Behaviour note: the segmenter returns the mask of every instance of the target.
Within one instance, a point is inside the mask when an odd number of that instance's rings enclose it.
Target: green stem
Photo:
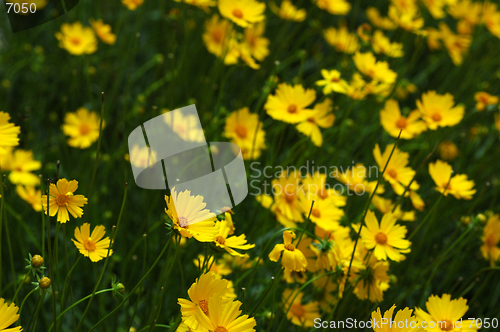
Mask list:
[[[21,314],[23,307],[25,303],[25,302],[30,295],[37,290],[37,288],[33,288],[25,297],[22,302],[19,310],[18,315],[21,316]]]

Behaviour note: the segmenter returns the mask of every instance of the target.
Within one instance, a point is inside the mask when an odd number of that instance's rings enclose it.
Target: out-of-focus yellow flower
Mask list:
[[[39,184],[40,180],[39,176],[31,173],[33,171],[39,170],[42,165],[40,161],[35,160],[32,151],[18,149],[14,151],[10,151],[6,154],[0,156],[0,168],[4,171],[10,171],[9,180],[12,184],[30,186],[35,186]]]
[[[259,22],[264,20],[265,18],[264,12],[266,7],[264,3],[261,3],[254,0],[219,0],[218,5],[219,11],[222,16],[232,21],[238,25],[242,27],[247,27],[253,23]]]
[[[244,42],[248,47],[249,50],[252,57],[259,61],[261,61],[268,56],[269,52],[268,46],[270,42],[267,38],[263,37],[265,29],[265,22],[259,22],[245,29],[244,34]]]
[[[468,180],[467,175],[463,174],[458,174],[452,177],[452,167],[448,163],[438,160],[434,163],[429,163],[429,173],[437,186],[435,189],[446,196],[449,194],[453,195],[455,198],[469,200],[476,193],[476,189],[474,189],[475,184],[473,180]]]
[[[269,95],[264,106],[268,115],[277,120],[295,124],[306,120],[314,114],[311,109],[306,108],[313,103],[316,97],[316,92],[312,89],[305,89],[302,85],[298,84],[294,86],[289,85],[285,83],[280,83],[277,88],[274,95]]]
[[[88,202],[87,198],[82,195],[74,195],[74,193],[78,188],[78,181],[74,180],[69,181],[64,178],[58,180],[56,184],[50,183],[49,197],[47,200],[47,195],[41,196],[41,202],[46,215],[48,209],[51,217],[57,214],[57,221],[61,223],[66,223],[69,219],[69,213],[75,218],[80,218],[83,214],[82,207]],[[47,201],[49,205],[47,206]]]
[[[367,82],[365,81],[360,73],[356,72],[352,75],[352,76],[351,80],[347,87],[347,90],[346,95],[355,100],[361,100],[365,98],[368,94],[367,86]]]
[[[289,289],[285,289],[282,296],[283,306],[285,311],[289,308],[287,315],[287,318],[294,324],[298,326],[310,327],[314,327],[314,319],[320,317],[318,302],[312,301],[306,304],[302,304],[303,293]]]
[[[90,111],[83,107],[74,112],[65,114],[64,124],[61,127],[65,135],[70,136],[68,140],[68,145],[72,147],[83,149],[90,147],[99,137],[100,118],[98,114]],[[103,129],[105,126],[105,121],[103,121]]]
[[[80,22],[75,22],[74,24],[70,24],[66,23],[62,24],[61,28],[61,32],[56,32],[55,36],[59,41],[59,47],[66,49],[70,53],[74,55],[90,54],[94,53],[97,49],[97,44],[98,42],[93,31],[91,27],[83,27]]]
[[[100,19],[96,21],[94,19],[90,19],[90,22],[92,27],[99,38],[104,42],[108,44],[113,45],[116,41],[116,35],[113,34],[111,30],[111,26],[103,23],[104,22]]]
[[[331,14],[336,15],[345,15],[350,12],[351,7],[350,3],[348,1],[344,0],[314,0],[319,8],[326,10]]]
[[[299,172],[297,170],[289,174],[285,171],[281,172],[278,178],[272,181],[272,185],[274,196],[274,202],[271,207],[271,210],[278,209],[279,213],[283,215],[288,219],[292,221],[303,222],[303,214],[305,211],[300,201],[300,181],[301,177]]]
[[[482,12],[482,22],[485,24],[489,31],[497,37],[500,38],[500,13],[497,9],[497,4],[487,1],[483,3]]]
[[[396,315],[393,318],[393,315],[396,305],[394,305],[384,313],[383,318],[379,307],[378,309],[371,314],[372,320],[371,320],[374,332],[420,332],[423,330],[418,327],[418,322],[415,316],[412,315],[412,310],[408,308],[401,310],[397,311]],[[391,324],[383,324],[388,321]]]
[[[323,174],[318,171],[313,174],[315,175],[307,174],[302,180],[303,186],[305,193],[304,198],[308,200],[323,201],[328,201],[329,204],[334,206],[339,207],[345,206],[347,198],[335,189],[330,187],[327,183],[327,174]],[[310,209],[305,209],[308,211]]]
[[[9,305],[5,302],[4,298],[0,298],[0,330],[7,332],[19,332],[23,330],[21,326],[19,326],[8,329],[7,328],[16,322],[19,318],[18,312],[19,308],[13,303]]]
[[[307,136],[311,138],[312,142],[318,147],[322,146],[323,141],[323,137],[319,128],[328,128],[332,127],[335,119],[335,115],[331,114],[332,107],[332,103],[331,99],[327,98],[322,102],[315,105],[313,109],[313,114],[307,120],[296,125],[297,130]]]
[[[202,38],[207,49],[211,53],[218,57],[224,57],[227,55],[229,48],[229,39],[233,34],[233,30],[231,26],[230,22],[224,19],[220,19],[218,15],[214,15],[205,23],[204,32]]]
[[[346,94],[347,90],[348,84],[345,80],[341,79],[341,73],[336,70],[330,70],[322,69],[321,72],[323,79],[316,81],[316,85],[323,86],[323,94],[327,95],[333,92],[342,93]]]
[[[500,114],[498,113],[496,113],[495,116],[495,125],[498,131],[500,131]]]
[[[441,158],[445,160],[453,160],[458,156],[459,152],[458,148],[457,147],[453,142],[447,140],[443,142],[438,146],[438,150]]]
[[[449,28],[444,22],[440,22],[439,26],[440,30],[440,36],[452,60],[455,65],[460,65],[463,60],[463,56],[467,51],[472,40],[472,38],[470,35],[456,34],[452,32]]]
[[[230,228],[228,224],[227,220],[222,220],[224,221],[219,222],[219,232],[214,236],[213,241],[217,247],[219,247],[225,250],[230,254],[234,256],[239,256],[241,257],[245,255],[240,253],[233,249],[247,250],[256,246],[253,244],[247,244],[245,235],[244,234],[237,236],[229,236]]]
[[[387,17],[382,17],[379,12],[377,8],[373,7],[368,7],[365,12],[368,19],[374,26],[385,30],[392,30],[396,28],[395,24],[392,20]]]
[[[353,264],[352,269],[352,273],[350,277],[351,281],[355,284],[354,294],[361,300],[368,299],[373,302],[381,302],[383,299],[383,292],[389,288],[390,278],[388,274],[389,264],[387,261],[378,261],[374,255],[371,255],[369,260],[365,267],[364,265],[358,267]],[[357,246],[364,248],[364,246]]]
[[[399,100],[403,100],[407,99],[408,95],[417,91],[417,86],[405,79],[402,79],[398,84],[395,90],[396,95]]]
[[[420,15],[417,9],[408,10],[404,11],[399,10],[396,6],[390,5],[389,7],[388,16],[395,24],[404,29],[412,32],[419,33],[424,24],[424,19]]]
[[[0,155],[6,154],[10,152],[10,148],[19,145],[19,140],[18,136],[20,132],[20,127],[13,124],[9,122],[10,118],[9,114],[5,112],[0,112]]]
[[[205,256],[201,254],[199,254],[197,258],[198,259],[194,259],[194,263],[197,268],[201,269],[202,266],[206,265],[209,269],[209,271],[219,275],[222,276],[228,275],[228,274],[232,273],[232,269],[228,266],[224,260],[217,260],[214,256],[210,256],[208,262],[205,262]]]
[[[427,42],[429,49],[434,50],[438,50],[442,48],[441,39],[441,31],[434,28],[426,28],[425,31],[427,36]]]
[[[389,38],[385,37],[381,30],[376,30],[372,38],[372,43],[373,49],[376,53],[381,54],[379,53],[385,54],[390,57],[402,57],[404,54],[403,48],[403,44],[399,43],[391,43]]]
[[[359,163],[354,166],[348,168],[345,172],[339,173],[336,168],[331,174],[332,177],[345,184],[353,191],[358,195],[362,194],[366,192],[371,193],[375,190],[377,180],[369,182],[366,180],[367,172],[367,168],[363,164]],[[377,194],[384,194],[384,189],[383,185],[379,185],[377,189]],[[368,169],[368,173],[370,173],[372,169]]]
[[[133,145],[129,155],[126,159],[131,162],[132,165],[139,168],[146,168],[151,166],[155,164],[157,160],[157,155],[156,151],[152,150],[150,147],[146,146],[139,148],[139,145]]]
[[[422,1],[429,11],[433,18],[438,19],[444,18],[446,16],[446,12],[444,10],[445,5],[447,4],[448,0],[422,0]]]
[[[177,2],[182,2],[188,4],[196,6],[203,8],[205,7],[216,6],[217,4],[218,3],[214,0],[173,0]]]
[[[339,221],[344,215],[344,211],[340,209],[328,200],[317,200],[312,204],[313,199],[304,199],[300,201],[302,202],[304,211],[309,211],[312,205],[313,207],[310,216],[310,220],[320,227],[326,231],[334,231],[340,227]]]
[[[391,213],[396,219],[406,221],[416,221],[415,211],[403,211],[398,204],[394,209],[394,203],[389,199],[385,199],[377,195],[373,195],[372,204],[383,214]]]
[[[359,49],[359,45],[357,37],[355,33],[350,33],[345,25],[341,25],[338,29],[331,27],[325,30],[324,33],[325,40],[338,51],[349,54],[353,54]]]
[[[457,24],[457,31],[461,34],[471,34],[475,26],[481,22],[481,16],[482,6],[480,2],[474,2],[470,0],[460,0],[448,5],[447,10],[449,14],[459,21]]]
[[[90,231],[90,224],[84,223],[80,228],[76,227],[74,233],[76,241],[72,239],[73,242],[80,252],[82,254],[87,257],[93,262],[97,262],[108,256],[108,251],[111,242],[109,237],[103,238],[105,234],[105,227],[101,225],[95,227],[91,234]],[[109,250],[109,256],[111,256],[114,250]]]
[[[304,20],[306,16],[306,11],[303,9],[299,9],[293,5],[293,3],[289,0],[283,0],[279,9],[274,2],[271,2],[269,6],[272,11],[281,18],[285,20],[288,20],[300,22]]]
[[[457,124],[462,120],[465,111],[463,106],[454,106],[454,99],[452,95],[448,93],[444,95],[440,95],[433,91],[428,91],[422,95],[421,101],[417,100],[416,104],[419,111],[421,112],[423,120],[427,123],[429,129],[435,130],[439,127],[453,126]]]
[[[270,252],[269,257],[270,261],[277,262],[280,258],[282,252],[282,265],[285,270],[300,271],[305,271],[307,265],[307,261],[304,255],[291,241],[296,237],[294,232],[290,231],[284,231],[283,234],[284,244],[276,244],[272,251]]]
[[[19,186],[16,186],[16,191],[18,195],[32,206],[34,210],[38,212],[42,210],[42,205],[41,196],[42,198],[41,190],[36,190],[36,188],[32,186],[28,186],[26,187],[21,185],[17,185]]]
[[[266,148],[265,141],[265,133],[262,128],[263,124],[258,118],[258,115],[250,113],[248,107],[245,107],[241,109],[233,112],[226,119],[226,121],[223,135],[239,146],[241,148],[244,159],[254,159],[259,158],[262,150]]]
[[[136,10],[139,6],[143,4],[144,0],[121,0],[123,5],[124,5],[130,10]]]
[[[392,99],[386,101],[384,108],[380,113],[380,121],[385,130],[393,137],[397,137],[402,129],[400,138],[405,139],[411,139],[427,129],[426,123],[420,120],[420,112],[417,110],[412,111],[407,117],[402,116],[401,113],[398,102]]]
[[[499,246],[500,240],[500,219],[498,213],[489,217],[483,230],[483,235],[481,238],[483,245],[479,248],[484,258],[489,261],[492,266],[500,260],[500,250]]]
[[[416,0],[391,0],[392,5],[396,7],[399,11],[404,13],[417,11],[416,10],[418,9],[418,5]]]
[[[370,25],[366,23],[364,23],[357,28],[357,34],[360,38],[361,40],[365,42],[369,42],[371,38],[371,37],[370,33],[372,29]]]
[[[353,57],[354,62],[359,71],[365,75],[376,81],[385,83],[390,84],[394,83],[397,77],[397,74],[389,68],[389,64],[384,61],[377,61],[373,53],[368,52],[366,53],[361,53],[357,52]]]
[[[476,110],[481,111],[482,111],[489,105],[495,105],[499,103],[499,98],[496,96],[491,95],[485,92],[479,91],[481,92],[477,92],[474,96],[474,100],[476,101]]]

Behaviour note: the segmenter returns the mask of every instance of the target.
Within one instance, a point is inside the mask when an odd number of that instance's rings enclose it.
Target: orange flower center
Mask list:
[[[292,203],[295,199],[295,194],[293,193],[285,192],[285,198],[288,204]]]
[[[287,111],[289,112],[287,113],[293,114],[297,112],[297,106],[293,104],[292,104],[290,106],[289,104]]]
[[[328,191],[323,188],[318,192],[318,196],[322,199],[324,199],[328,198],[329,194],[328,195]]]
[[[434,113],[436,114],[433,114],[431,118],[436,122],[438,122],[442,120],[442,116],[438,113]]]
[[[90,252],[92,252],[96,250],[96,244],[92,240],[90,236],[87,240],[85,240],[83,244],[85,249],[89,251]]]
[[[307,121],[311,123],[315,123],[315,119],[311,117],[312,118],[308,118]]]
[[[68,201],[68,197],[65,195],[59,195],[56,197],[56,201],[58,205],[62,206],[66,205]]]
[[[330,81],[335,83],[340,81],[340,78],[339,77],[335,77],[331,79],[332,80]]]
[[[494,234],[490,234],[486,239],[486,241],[485,241],[488,247],[494,247],[496,243],[494,242],[496,242],[494,236]]]
[[[295,250],[295,246],[292,244],[286,244],[285,247],[285,249],[289,251],[293,251]]]
[[[216,332],[228,332],[228,331],[225,327],[219,326],[213,331]]]
[[[304,308],[301,304],[295,303],[293,303],[290,309],[294,315],[300,317],[304,316],[305,312]]]
[[[217,236],[216,238],[216,242],[220,243],[218,244],[224,245],[225,243],[225,238],[221,236]]]
[[[237,135],[241,138],[243,138],[247,137],[247,131],[246,127],[242,125],[238,125],[235,130]]]
[[[84,123],[79,126],[79,130],[81,135],[87,135],[90,131],[91,130],[89,125]]]
[[[81,44],[81,39],[77,37],[74,37],[70,39],[70,41],[73,45],[77,45]]]
[[[206,315],[208,316],[209,312],[208,306],[208,302],[206,300],[202,299],[198,304],[199,306]]]
[[[388,175],[395,179],[396,177],[397,179],[397,174],[396,170],[392,169],[391,168],[388,172]]]
[[[314,217],[318,218],[322,215],[321,214],[320,210],[319,210],[315,208],[314,207],[311,213]]]
[[[232,13],[235,17],[240,19],[243,18],[243,12],[239,9],[234,9]]]
[[[186,217],[179,217],[178,219],[180,227],[184,228],[188,226],[187,219]]]
[[[407,122],[405,118],[401,118],[399,119],[398,119],[396,123],[396,127],[400,129],[405,129],[407,125]]]
[[[441,323],[441,325],[442,323],[441,328],[443,331],[449,331],[453,330],[453,326],[452,322],[448,321],[450,320],[445,320]]]
[[[214,41],[218,44],[220,44],[222,42],[223,38],[223,32],[221,30],[217,30],[212,33],[212,37]]]
[[[381,232],[379,232],[375,237],[375,239],[377,243],[382,245],[387,243],[387,238],[386,234],[385,234]]]

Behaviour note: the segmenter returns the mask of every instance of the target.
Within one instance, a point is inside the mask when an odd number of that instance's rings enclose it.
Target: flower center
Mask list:
[[[442,323],[441,328],[443,331],[449,331],[453,330],[453,325],[449,320],[445,320],[441,323],[441,325]]]
[[[77,37],[74,37],[70,39],[70,41],[73,45],[77,45],[81,44],[81,39]]]
[[[293,104],[292,104],[290,106],[289,104],[287,111],[289,112],[287,113],[293,114],[297,112],[297,106]]]
[[[216,332],[228,332],[228,331],[225,327],[219,326],[213,331]]]
[[[388,175],[395,179],[396,177],[397,179],[397,174],[396,170],[392,169],[391,168],[388,172]]]
[[[315,208],[314,207],[311,213],[314,217],[319,218],[320,218],[321,214],[320,210],[319,210]]]
[[[225,243],[225,238],[221,236],[217,236],[216,238],[216,242],[220,243],[218,244],[224,245]]]
[[[485,241],[488,247],[494,247],[496,243],[494,242],[496,242],[494,236],[494,234],[489,235],[486,239],[486,241]]]
[[[335,78],[331,78],[331,82],[332,82],[336,83],[340,81],[340,78],[338,77],[333,77]]]
[[[94,243],[91,238],[90,236],[88,239],[84,241],[84,248],[90,252],[91,252],[95,251],[96,247],[95,241]]]
[[[304,316],[305,312],[304,308],[301,304],[295,303],[293,303],[290,309],[295,316],[299,316],[300,317]]]
[[[328,198],[329,194],[328,195],[328,191],[323,188],[318,192],[318,196],[322,199],[324,199]]]
[[[382,245],[387,243],[387,238],[386,234],[385,234],[381,232],[379,232],[375,237],[375,239],[377,243]]]
[[[405,118],[402,118],[398,119],[396,123],[396,127],[398,127],[400,129],[405,129],[407,125],[407,122]]]
[[[178,219],[180,227],[183,227],[184,228],[188,226],[187,218],[185,217],[179,217]]]
[[[243,16],[243,12],[239,9],[234,9],[232,13],[234,17],[235,16],[237,18],[241,19]]]
[[[312,118],[308,118],[307,121],[311,123],[315,123],[315,119],[311,117]]]
[[[436,114],[433,114],[431,118],[436,122],[438,122],[442,120],[442,116],[438,113],[434,113]]]
[[[293,251],[295,250],[295,246],[292,244],[286,244],[285,247],[285,249],[289,251]]]
[[[199,306],[206,315],[208,316],[209,312],[208,306],[208,302],[206,300],[202,299],[198,304]]]
[[[87,124],[81,124],[79,127],[80,134],[83,135],[87,135],[90,131],[90,126]]]
[[[247,128],[242,125],[238,125],[235,130],[237,135],[241,138],[243,138],[247,137]]]
[[[220,44],[222,42],[223,38],[223,32],[219,30],[212,32],[212,37],[214,41],[218,44]]]
[[[285,198],[288,204],[292,203],[295,199],[295,194],[293,193],[285,192]]]
[[[66,205],[68,201],[68,197],[65,195],[58,195],[56,199],[56,201],[58,205],[62,206]]]

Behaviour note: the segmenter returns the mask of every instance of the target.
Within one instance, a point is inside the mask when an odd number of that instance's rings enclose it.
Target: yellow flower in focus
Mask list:
[[[438,150],[441,158],[445,160],[453,160],[458,156],[459,152],[458,148],[457,147],[453,142],[445,140],[438,146]]]
[[[460,321],[463,316],[464,316],[468,309],[467,300],[462,298],[451,300],[451,295],[443,293],[442,298],[432,294],[426,302],[426,307],[429,313],[419,308],[415,308],[415,314],[419,322],[426,322],[425,326],[428,326],[424,329],[429,332],[446,331],[477,331],[481,326],[480,322],[476,324],[477,321],[469,319]],[[461,322],[463,328],[456,328],[455,324]]]
[[[246,238],[244,234],[237,236],[229,236],[230,228],[227,221],[223,220],[224,221],[219,222],[219,232],[214,237],[213,241],[217,247],[219,247],[225,250],[230,254],[234,256],[238,256],[243,257],[244,255],[233,249],[247,250],[255,247],[255,244],[247,244]]]
[[[287,313],[287,318],[294,324],[298,326],[310,327],[314,327],[314,319],[320,317],[319,308],[318,302],[312,301],[306,304],[302,304],[303,293],[293,290],[286,288],[282,295],[283,307],[285,311],[289,309]]]
[[[41,190],[36,190],[36,188],[32,186],[28,186],[26,187],[21,185],[17,185],[19,186],[16,186],[16,191],[18,195],[32,206],[34,210],[38,212],[42,210],[42,209],[41,196],[42,198]]]
[[[296,125],[297,130],[307,136],[311,138],[312,142],[318,147],[322,146],[323,141],[323,137],[319,128],[320,127],[324,128],[328,128],[332,127],[335,119],[335,115],[331,114],[332,107],[332,103],[331,99],[327,98],[322,102],[315,105],[312,111],[313,113],[307,120]]]
[[[7,112],[0,112],[0,155],[6,154],[10,152],[10,148],[19,145],[19,140],[18,136],[20,132],[20,127],[10,123],[9,124],[10,116]]]
[[[23,330],[21,326],[6,329],[16,322],[19,318],[18,312],[19,308],[13,303],[9,305],[5,302],[4,298],[0,298],[0,331],[9,332],[19,332]]]
[[[260,22],[252,25],[244,30],[244,37],[245,35],[244,43],[248,48],[250,55],[254,58],[259,61],[263,60],[268,56],[269,52],[268,46],[270,42],[267,38],[263,37],[265,29],[265,22]]]
[[[306,108],[313,103],[316,98],[316,92],[312,89],[304,89],[302,85],[299,84],[294,86],[289,85],[285,83],[280,83],[277,88],[274,95],[269,95],[264,106],[268,115],[275,119],[289,123],[295,124],[301,122],[310,118],[313,114],[312,110]]]
[[[338,29],[331,27],[324,31],[324,36],[325,40],[339,52],[342,52],[348,54],[352,54],[359,50],[359,46],[358,39],[356,34],[350,33],[345,25],[341,25]]]
[[[254,318],[251,318],[247,315],[239,315],[243,312],[239,309],[242,304],[240,301],[225,301],[219,296],[214,296],[207,305],[207,312],[210,312],[210,315],[205,314],[201,306],[197,306],[195,315],[201,327],[210,331],[217,332],[254,332],[255,330],[256,322]]]
[[[83,27],[80,22],[76,22],[71,25],[67,23],[62,24],[61,28],[61,32],[56,32],[55,36],[59,41],[59,47],[66,49],[70,53],[74,55],[90,54],[94,53],[97,49],[97,44],[98,42],[93,31],[91,27]]]
[[[298,22],[304,21],[306,14],[306,10],[296,8],[290,0],[283,0],[279,9],[274,2],[271,2],[269,6],[272,11],[281,18],[285,20],[297,21]]]
[[[439,127],[453,126],[459,123],[462,119],[465,111],[463,106],[454,106],[454,99],[452,95],[448,93],[444,95],[440,95],[433,91],[429,91],[422,95],[422,100],[417,100],[416,104],[419,111],[421,112],[423,120],[426,121],[429,129],[435,130]]]
[[[483,235],[481,238],[483,245],[479,248],[484,258],[490,262],[491,266],[496,265],[494,264],[500,260],[500,250],[499,246],[500,240],[500,219],[498,213],[489,217],[483,230]]]
[[[43,164],[39,161],[35,160],[32,151],[18,149],[14,151],[0,156],[0,168],[5,171],[10,171],[9,180],[12,184],[30,186],[37,186],[40,182],[40,177],[30,172],[39,170]]]
[[[48,202],[49,204],[48,208],[51,216],[57,215],[57,221],[61,223],[66,223],[69,219],[69,213],[75,218],[80,218],[83,214],[81,207],[86,204],[88,200],[82,195],[74,195],[74,193],[78,187],[78,182],[74,180],[69,181],[64,178],[58,180],[56,184],[51,183],[50,186]],[[41,202],[46,215],[47,213],[47,195],[42,195]]]
[[[263,21],[265,18],[264,12],[266,7],[264,3],[257,2],[256,0],[219,0],[218,5],[219,11],[222,16],[229,19],[238,25],[245,28],[254,23]]]
[[[406,226],[396,225],[397,219],[390,213],[384,214],[379,225],[374,212],[368,210],[365,220],[366,228],[364,225],[361,231],[361,238],[367,249],[374,249],[374,254],[377,259],[381,260],[385,260],[389,259],[395,261],[401,261],[405,259],[404,255],[401,253],[409,253],[411,242],[405,239],[407,231]]]
[[[123,5],[124,5],[130,10],[136,10],[139,6],[143,4],[144,0],[121,0]]]
[[[396,305],[394,305],[384,313],[383,318],[382,316],[380,308],[379,308],[371,314],[372,319],[371,320],[374,332],[417,332],[424,331],[420,328],[419,328],[417,319],[412,314],[412,310],[408,308],[402,310],[398,310],[394,318],[393,315]]]
[[[397,138],[401,131],[400,139],[411,139],[427,129],[426,123],[420,120],[420,112],[416,110],[412,111],[407,117],[402,116],[401,113],[398,102],[392,99],[388,99],[385,104],[384,109],[380,113],[380,121],[384,129],[392,136]]]
[[[323,79],[316,81],[316,85],[323,86],[323,94],[327,95],[333,92],[341,93],[345,94],[347,91],[348,84],[345,80],[341,79],[341,73],[336,70],[330,70],[322,69],[321,72]]]
[[[113,252],[109,247],[111,242],[109,237],[103,238],[105,234],[105,227],[101,225],[95,227],[91,234],[90,231],[90,223],[84,223],[80,228],[76,227],[74,233],[76,241],[72,239],[73,242],[81,254],[88,258],[93,262],[97,262],[108,256],[108,249],[109,251],[109,256],[111,256]]]
[[[439,26],[440,30],[440,36],[452,60],[455,65],[460,65],[463,60],[463,56],[467,51],[472,41],[472,36],[465,34],[456,34],[452,32],[448,26],[444,23],[440,22]]]
[[[410,10],[404,11],[398,10],[397,6],[391,5],[389,7],[388,16],[396,25],[404,29],[415,33],[419,33],[421,28],[424,26],[424,18],[420,17],[420,13],[416,10]]]
[[[250,113],[248,107],[241,108],[243,109],[232,112],[226,119],[224,131],[223,135],[239,146],[241,148],[244,159],[256,159],[260,157],[262,150],[266,148],[265,139],[265,132],[262,128],[263,124],[259,119],[257,114]]]
[[[397,74],[389,68],[389,64],[384,61],[377,61],[373,54],[369,52],[365,53],[361,53],[357,52],[353,57],[354,62],[356,66],[360,72],[376,81],[379,81],[385,83],[390,84],[394,83],[397,77]]]
[[[456,199],[463,199],[470,200],[477,191],[473,189],[475,184],[473,180],[468,180],[467,175],[463,174],[459,174],[452,177],[452,167],[448,163],[438,160],[434,163],[429,163],[429,173],[437,186],[435,189],[446,196],[449,194],[453,195]]]
[[[115,44],[116,40],[116,35],[114,35],[111,31],[111,26],[103,23],[104,22],[100,19],[96,21],[94,19],[90,19],[90,22],[92,27],[97,35],[103,42],[111,45]]]
[[[396,28],[396,25],[389,18],[381,16],[377,8],[373,7],[368,7],[365,12],[368,19],[373,25],[379,28],[386,30],[392,30]]]
[[[497,105],[499,102],[499,98],[496,96],[491,95],[485,92],[479,91],[481,92],[477,92],[474,96],[474,100],[476,101],[476,110],[478,111],[482,111],[489,105]]]
[[[385,54],[390,57],[395,57],[393,58],[402,57],[404,54],[403,47],[403,43],[391,43],[389,38],[386,37],[380,30],[376,30],[373,35],[372,39],[372,43],[373,49],[375,53],[380,54],[380,53]]]
[[[336,15],[345,15],[350,12],[351,7],[350,3],[348,1],[344,0],[314,0],[319,8],[326,10],[331,14]]]
[[[285,270],[297,271],[305,271],[307,265],[307,261],[303,253],[297,248],[295,246],[292,241],[296,236],[294,232],[290,231],[284,231],[283,234],[284,244],[276,244],[272,251],[271,251],[269,255],[269,259],[274,262],[278,261],[283,251],[282,260],[282,265]]]
[[[174,228],[184,237],[190,238],[192,237],[201,242],[212,242],[213,238],[219,231],[218,226],[215,225],[216,215],[207,209],[205,209],[206,203],[203,202],[204,198],[199,195],[195,196],[191,196],[191,192],[187,190],[177,193],[174,186],[171,191],[171,196],[164,195],[167,206],[165,211],[174,224]]]
[[[100,118],[98,114],[90,111],[83,107],[74,112],[66,114],[62,128],[64,134],[71,137],[68,140],[68,145],[72,147],[83,149],[90,147],[99,137]],[[105,128],[105,121],[103,120],[102,128]]]

